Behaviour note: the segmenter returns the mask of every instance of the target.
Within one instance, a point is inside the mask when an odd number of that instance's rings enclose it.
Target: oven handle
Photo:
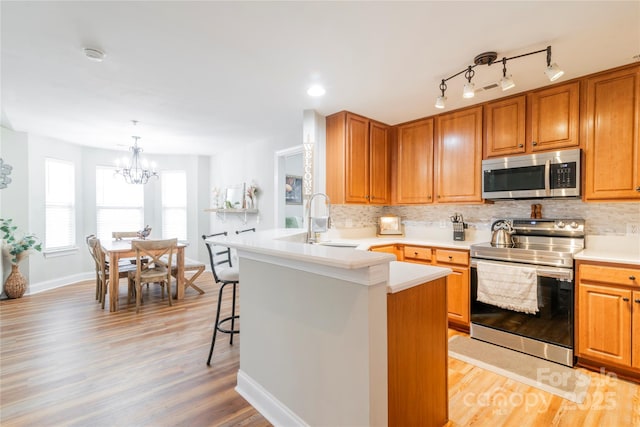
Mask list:
[[[476,268],[478,261],[500,265],[504,265],[520,267],[528,267],[535,268],[537,276],[546,277],[567,281],[573,281],[573,269],[567,268],[559,268],[548,266],[533,265],[521,263],[516,263],[497,261],[491,261],[479,259],[472,259],[470,264],[472,268]]]

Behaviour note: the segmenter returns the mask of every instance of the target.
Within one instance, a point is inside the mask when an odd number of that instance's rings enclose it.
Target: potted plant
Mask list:
[[[41,251],[42,246],[37,237],[33,234],[26,234],[18,232],[18,227],[12,224],[12,219],[4,219],[0,218],[0,232],[2,232],[3,245],[2,247],[3,251],[10,259],[12,270],[5,283],[4,288],[5,292],[9,298],[20,298],[26,291],[27,280],[21,273],[19,269],[19,263],[30,254],[32,250]]]

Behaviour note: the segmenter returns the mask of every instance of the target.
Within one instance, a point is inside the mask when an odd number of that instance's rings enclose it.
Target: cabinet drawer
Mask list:
[[[640,286],[640,269],[628,268],[620,268],[605,266],[585,264],[581,264],[579,269],[580,281],[589,281],[604,282],[610,284],[616,284],[630,286]]]
[[[426,247],[412,246],[404,246],[404,257],[407,258],[422,260],[431,263],[431,248]]]
[[[461,251],[440,249],[436,249],[435,253],[436,263],[449,263],[462,265],[469,266],[469,253],[465,251]]]

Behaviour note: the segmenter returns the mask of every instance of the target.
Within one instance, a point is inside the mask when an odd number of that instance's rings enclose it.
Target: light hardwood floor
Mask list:
[[[139,315],[135,315],[135,303],[126,305],[126,285],[121,286],[120,312],[110,313],[93,300],[95,293],[94,283],[85,282],[14,300],[0,301],[0,426],[264,426],[270,424],[234,391],[239,360],[240,343],[229,346],[227,335],[219,334],[212,367],[206,367],[217,295],[210,273],[205,273],[196,283],[207,292],[202,296],[188,289],[185,299],[169,307],[167,300],[161,301],[159,287],[151,287]],[[594,373],[585,404],[579,405],[454,359],[449,359],[450,420],[452,426],[640,426],[640,387],[636,384]],[[229,307],[229,299],[224,299],[223,306]]]

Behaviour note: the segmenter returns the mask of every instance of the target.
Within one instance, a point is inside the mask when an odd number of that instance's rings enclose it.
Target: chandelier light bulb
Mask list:
[[[444,109],[445,107],[446,102],[447,98],[444,96],[438,96],[436,100],[435,107],[440,109]]]

